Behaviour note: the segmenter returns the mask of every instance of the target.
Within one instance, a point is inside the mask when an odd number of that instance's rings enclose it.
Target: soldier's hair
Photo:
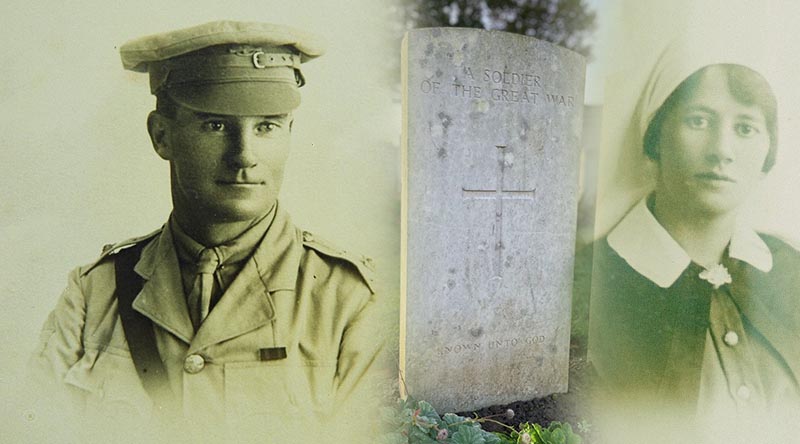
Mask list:
[[[745,66],[733,64],[720,64],[707,66],[695,72],[684,80],[670,95],[656,112],[649,124],[643,139],[643,145],[644,153],[653,160],[658,161],[660,157],[660,139],[663,125],[670,113],[683,103],[689,100],[695,92],[705,71],[711,66],[718,66],[722,68],[726,77],[728,90],[736,101],[747,106],[757,106],[764,114],[766,126],[770,140],[770,146],[762,168],[762,172],[768,172],[774,166],[777,150],[777,100],[769,84],[759,73]]]
[[[156,99],[156,110],[161,114],[166,117],[170,119],[176,118],[177,114],[177,110],[179,106],[166,92],[162,91],[157,94]]]

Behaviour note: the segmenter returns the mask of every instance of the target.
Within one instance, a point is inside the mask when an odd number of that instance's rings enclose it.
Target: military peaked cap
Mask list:
[[[124,69],[149,73],[151,92],[155,95],[166,94],[174,101],[190,109],[201,112],[236,115],[271,115],[287,113],[300,105],[299,89],[305,83],[300,64],[324,54],[324,45],[318,38],[287,26],[251,22],[217,21],[184,29],[144,37],[127,42],[119,49]]]

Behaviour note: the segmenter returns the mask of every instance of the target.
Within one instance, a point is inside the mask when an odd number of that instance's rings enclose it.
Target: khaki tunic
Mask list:
[[[344,252],[317,241],[311,233],[295,229],[285,212],[278,208],[275,218],[259,246],[195,334],[190,321],[171,232],[165,228],[145,237],[119,244],[107,250],[96,263],[71,271],[68,286],[44,325],[41,344],[33,360],[35,369],[65,387],[79,402],[87,416],[112,419],[151,418],[153,406],[139,379],[127,345],[114,294],[115,284],[114,258],[117,251],[140,242],[147,242],[134,269],[145,282],[132,307],[153,321],[157,346],[167,372],[172,390],[182,401],[182,419],[191,430],[227,437],[233,432],[249,437],[284,436],[318,427],[330,427],[328,421],[338,412],[371,409],[375,417],[374,403],[384,377],[392,372],[384,351],[387,309],[375,294],[369,260],[354,260]],[[261,361],[260,348],[286,347],[286,359]],[[348,418],[335,420],[339,427],[348,427]],[[282,439],[261,442],[294,442]]]

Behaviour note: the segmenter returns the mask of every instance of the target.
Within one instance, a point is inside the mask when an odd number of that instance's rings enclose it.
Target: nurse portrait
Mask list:
[[[654,166],[653,186],[594,247],[588,326],[588,358],[596,374],[595,387],[602,398],[617,404],[694,419],[749,416],[800,405],[800,253],[781,239],[757,231],[746,222],[746,204],[775,164],[778,147],[778,113],[776,96],[763,71],[746,57],[738,57],[730,44],[721,52],[696,41],[672,43],[658,60],[643,91],[633,121],[638,138],[633,146]]]

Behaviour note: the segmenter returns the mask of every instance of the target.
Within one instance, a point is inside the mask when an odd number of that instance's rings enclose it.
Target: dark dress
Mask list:
[[[773,268],[768,272],[762,272],[743,261],[725,256],[723,261],[733,281],[716,289],[698,276],[704,268],[692,262],[669,288],[660,287],[636,271],[612,249],[605,237],[577,257],[573,324],[574,328],[573,343],[580,347],[588,330],[589,359],[596,375],[594,383],[601,394],[615,399],[676,408],[689,412],[695,410],[700,392],[706,342],[709,331],[734,398],[739,380],[749,382],[748,399],[769,404],[774,397],[800,399],[798,380],[800,376],[800,253],[775,237],[760,235],[773,254]],[[741,337],[733,347],[721,340],[727,331],[737,329]]]

